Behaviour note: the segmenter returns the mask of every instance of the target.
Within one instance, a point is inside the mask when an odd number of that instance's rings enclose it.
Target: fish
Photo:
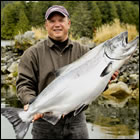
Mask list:
[[[16,134],[16,139],[23,139],[27,132],[29,127],[32,122],[33,116],[38,113],[45,113],[45,117],[42,118],[47,121],[53,125],[56,125],[59,120],[64,116],[73,111],[73,116],[75,116],[81,112],[86,106],[92,103],[104,90],[108,84],[114,72],[120,68],[132,55],[135,51],[138,46],[139,36],[130,42],[128,42],[128,31],[125,31],[114,37],[98,45],[94,48],[89,51],[80,58],[72,63],[65,66],[57,70],[55,73],[57,77],[46,87],[43,90],[35,99],[29,106],[27,112],[20,108],[9,107],[1,108],[1,114],[7,118],[12,124]]]

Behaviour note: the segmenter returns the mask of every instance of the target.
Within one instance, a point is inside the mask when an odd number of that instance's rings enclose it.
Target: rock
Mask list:
[[[7,75],[3,75],[5,74],[1,75],[1,85],[4,85],[5,83],[5,79]]]
[[[137,80],[139,77],[140,76],[136,74],[132,74],[129,76],[131,79],[132,80]]]
[[[12,64],[13,62],[13,58],[10,58],[7,62],[7,63]]]
[[[83,37],[79,39],[78,42],[86,46],[91,49],[95,47],[96,45],[92,40],[87,37]]]
[[[14,39],[15,39],[15,48],[21,50],[25,51],[23,50],[25,50],[32,45],[36,43],[35,36],[34,32],[30,31],[29,31],[25,32],[25,33],[20,35],[16,35]],[[17,50],[14,51],[17,52]]]
[[[132,89],[136,89],[138,85],[139,81],[139,75],[137,74],[130,74],[129,77],[129,84]]]
[[[133,98],[139,100],[139,88],[135,88],[137,89],[133,90],[132,95]]]
[[[13,77],[13,73],[10,73],[7,78],[7,79],[11,80]]]
[[[1,59],[1,63],[6,63],[7,59],[7,56],[6,56],[2,58]]]
[[[122,105],[121,107],[125,105],[125,104],[131,96],[130,96],[132,91],[128,88],[127,84],[126,84],[124,82],[120,82],[116,83],[110,84],[107,90],[103,92],[103,97],[104,97],[109,100],[113,100],[111,101],[110,102],[118,104],[119,102],[119,104],[122,103],[121,105]]]
[[[120,82],[116,83],[110,84],[107,90],[110,90],[110,92],[104,92],[104,95],[107,95],[114,94],[118,91],[123,91],[127,94],[130,94],[131,92],[131,91],[128,87],[128,85],[123,82]]]
[[[23,37],[31,40],[31,39],[35,39],[35,33],[32,31],[28,31],[24,33]]]
[[[13,62],[8,69],[9,72],[14,72],[18,71],[18,63],[17,62]]]
[[[7,66],[5,65],[3,66],[1,66],[1,70],[2,74],[6,74],[7,72]]]
[[[14,40],[15,38],[15,45],[13,49],[13,52],[17,53],[21,56],[25,50],[29,48],[29,47],[33,45],[38,41],[36,41],[34,32],[30,31],[28,31],[23,34],[15,36]]]

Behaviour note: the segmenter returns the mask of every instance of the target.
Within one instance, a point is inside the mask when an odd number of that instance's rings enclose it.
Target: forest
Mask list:
[[[1,38],[4,39],[13,39],[16,34],[27,32],[25,31],[31,30],[32,27],[44,27],[45,19],[45,14],[48,8],[53,5],[61,5],[65,7],[68,11],[69,12],[72,25],[71,26],[70,32],[75,39],[79,38],[84,36],[92,39],[94,34],[98,28],[104,24],[113,24],[113,23],[115,19],[119,19],[121,23],[135,25],[137,29],[138,32],[139,30],[139,1],[1,1]]]

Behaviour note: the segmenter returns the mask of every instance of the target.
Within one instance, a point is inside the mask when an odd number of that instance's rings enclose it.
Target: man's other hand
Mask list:
[[[43,114],[38,113],[34,115],[33,118],[32,122],[36,121],[34,120],[38,120],[38,119],[43,117]],[[27,111],[29,107],[29,104],[25,104],[27,105],[24,105],[24,111]]]
[[[116,72],[115,70],[115,72],[112,76],[109,82],[110,84],[111,82],[111,80],[115,80],[119,73],[118,69]]]

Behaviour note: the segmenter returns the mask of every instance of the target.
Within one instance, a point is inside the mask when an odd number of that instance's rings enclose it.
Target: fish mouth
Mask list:
[[[139,37],[138,35],[135,39],[128,43],[125,50],[127,51],[122,55],[122,57],[126,57],[129,56],[134,52],[135,52],[136,49],[139,45],[138,46],[139,42]]]
[[[124,59],[132,54],[136,49],[138,45],[139,37],[138,35],[133,41],[132,41],[128,43],[128,32],[126,31],[124,32],[123,32],[111,39],[106,41],[104,45],[104,52],[106,56],[110,59],[116,60],[120,60]]]

